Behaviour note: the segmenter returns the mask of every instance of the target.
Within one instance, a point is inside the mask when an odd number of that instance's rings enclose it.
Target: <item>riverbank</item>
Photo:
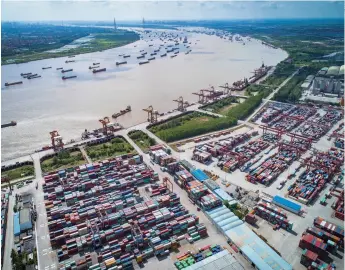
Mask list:
[[[7,56],[3,56],[1,60],[1,65],[18,64],[27,63],[33,61],[55,58],[72,56],[89,53],[96,52],[101,52],[106,50],[124,46],[139,40],[140,38],[139,34],[132,31],[122,30],[117,30],[116,32],[102,33],[92,33],[79,39],[81,40],[84,38],[90,37],[88,41],[82,42],[78,42],[78,40],[71,41],[71,43],[59,48],[52,47],[51,49],[43,52],[37,51],[32,52],[28,51],[24,53]],[[62,48],[66,47],[66,49]]]

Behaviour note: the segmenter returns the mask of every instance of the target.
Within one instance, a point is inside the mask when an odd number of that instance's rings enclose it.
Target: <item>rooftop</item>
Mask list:
[[[20,224],[25,224],[23,223],[30,222],[31,224],[30,211],[28,208],[23,208],[20,212],[19,218],[20,220]]]
[[[214,255],[192,265],[186,268],[186,270],[244,270],[243,266],[230,254],[228,250],[224,250]]]

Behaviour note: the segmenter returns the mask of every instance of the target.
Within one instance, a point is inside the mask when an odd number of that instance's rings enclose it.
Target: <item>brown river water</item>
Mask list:
[[[226,82],[231,83],[242,78],[252,76],[252,71],[260,66],[263,60],[266,65],[275,65],[287,57],[287,53],[283,50],[270,48],[261,44],[258,40],[245,41],[245,45],[240,42],[233,42],[214,36],[197,33],[183,33],[183,37],[187,34],[192,52],[186,55],[187,49],[180,43],[180,53],[174,58],[167,57],[161,58],[160,54],[164,54],[165,48],[161,50],[149,64],[139,65],[138,62],[145,59],[137,59],[140,50],[145,50],[149,54],[159,47],[163,42],[158,39],[151,41],[141,40],[125,46],[100,52],[78,55],[74,59],[66,57],[36,61],[23,64],[2,66],[2,87],[1,116],[2,124],[15,120],[18,126],[5,128],[1,130],[2,155],[0,160],[6,160],[25,155],[50,143],[49,131],[58,130],[65,142],[71,139],[78,139],[85,128],[91,130],[101,127],[98,119],[111,115],[131,105],[133,111],[116,120],[126,127],[145,121],[147,114],[141,110],[151,105],[161,113],[176,108],[177,104],[171,100],[182,96],[190,102],[196,102],[198,97],[192,94],[200,89],[213,86],[217,89]],[[94,74],[87,68],[95,62],[100,62],[100,68],[107,68],[106,72]],[[78,75],[76,79],[62,80],[61,72],[58,67],[74,70],[63,75],[67,76]],[[37,73],[43,77],[30,80],[21,78],[20,73]],[[121,66],[115,66],[115,61],[124,61],[118,54],[130,54],[131,58],[126,58],[128,64]],[[21,85],[7,87],[3,86],[5,82],[10,82],[23,80]],[[66,60],[75,60],[75,63],[65,63]],[[53,68],[44,70],[41,68],[49,66]]]

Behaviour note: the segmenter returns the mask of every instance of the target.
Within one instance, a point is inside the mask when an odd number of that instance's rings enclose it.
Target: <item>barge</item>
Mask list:
[[[127,64],[127,61],[123,61],[121,62],[116,62],[116,66],[123,65],[123,64]]]
[[[99,68],[99,66],[89,66],[90,71],[92,69]]]
[[[116,113],[115,112],[112,116],[112,118],[116,118],[125,114],[129,112],[131,112],[131,106],[128,105],[126,109],[124,110],[120,110],[120,112]]]
[[[28,79],[32,79],[39,78],[42,76],[36,74],[36,75],[28,77]]]
[[[16,126],[17,124],[17,122],[13,121],[9,122],[11,123],[2,124],[1,127],[2,128],[4,128],[12,126]]]
[[[148,58],[148,61],[155,60],[155,57],[150,57],[152,58]]]
[[[131,57],[129,56],[131,55],[125,55],[122,57],[127,58]]]
[[[95,69],[91,72],[96,73],[107,71],[106,70],[106,68],[101,68],[103,69]]]
[[[75,62],[75,60],[66,60],[65,63],[70,63]]]
[[[138,63],[140,64],[138,65],[148,64],[150,62],[148,61],[143,61]]]
[[[142,56],[138,56],[137,59],[140,59],[145,58],[145,55],[140,55]]]
[[[156,53],[152,53],[149,55],[153,56],[157,54]]]
[[[21,81],[16,81],[18,82],[6,83],[5,82],[5,86],[10,86],[24,83]]]
[[[173,58],[177,56],[176,53],[175,55],[172,55],[169,57]]]
[[[161,57],[166,57],[167,56],[166,52],[165,54],[162,54]]]
[[[100,65],[100,63],[93,63],[93,66]]]
[[[62,78],[63,80],[75,78],[78,76],[74,75],[72,76],[63,76]]]
[[[19,75],[24,76],[28,76],[32,74],[31,72],[29,73],[22,73]]]
[[[69,69],[65,70],[62,70],[61,73],[64,73],[73,71],[73,69]]]
[[[62,70],[64,68],[60,67],[58,68],[55,69],[57,70]]]
[[[51,67],[42,67],[42,70],[51,69],[53,67],[49,66]]]

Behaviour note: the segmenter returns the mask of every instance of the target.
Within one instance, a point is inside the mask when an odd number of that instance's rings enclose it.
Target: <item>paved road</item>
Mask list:
[[[246,122],[249,122],[264,106],[273,98],[274,94],[278,92],[283,86],[287,84],[289,80],[293,78],[299,71],[299,70],[304,67],[301,67],[291,75],[276,88],[264,101],[254,112],[254,113],[247,118]]]
[[[5,244],[3,261],[3,265],[2,269],[12,269],[11,259],[10,255],[11,255],[12,248],[14,247],[14,239],[13,220],[13,208],[15,201],[15,195],[11,195],[13,196],[9,196],[8,211],[7,227],[6,231]]]

